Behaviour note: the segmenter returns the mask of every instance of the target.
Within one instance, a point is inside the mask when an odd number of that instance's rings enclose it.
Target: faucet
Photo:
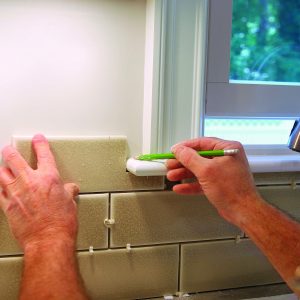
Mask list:
[[[288,143],[288,147],[292,150],[295,151],[300,152],[300,119],[299,119],[297,120],[296,120],[291,131]]]

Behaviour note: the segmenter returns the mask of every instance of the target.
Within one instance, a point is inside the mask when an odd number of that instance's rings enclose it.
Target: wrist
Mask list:
[[[49,251],[56,249],[62,249],[62,251],[75,251],[76,244],[76,240],[66,235],[60,234],[55,236],[49,235],[51,236],[45,236],[41,238],[32,240],[26,242],[23,247],[24,251],[24,255],[31,254],[46,252],[49,253]]]
[[[247,227],[249,223],[252,224],[253,220],[256,216],[257,212],[261,211],[266,203],[257,192],[255,192],[243,197],[243,199],[238,199],[237,201],[233,201],[237,204],[230,206],[230,210],[226,209],[227,210],[219,213],[228,221],[243,230]]]
[[[235,223],[236,225],[244,231],[247,231],[247,228],[252,226],[258,221],[254,220],[259,217],[265,210],[265,208],[264,208],[267,204],[263,198],[258,194],[254,195],[252,195],[246,198],[236,216]]]

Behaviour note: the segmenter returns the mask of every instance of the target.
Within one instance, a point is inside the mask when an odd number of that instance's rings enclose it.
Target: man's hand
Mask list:
[[[74,198],[78,193],[78,187],[74,184],[64,184],[61,180],[52,154],[48,143],[43,135],[35,135],[32,141],[33,147],[37,157],[37,169],[33,170],[16,150],[9,146],[3,149],[2,156],[6,166],[0,168],[0,205],[6,215],[12,231],[24,251],[24,262],[20,293],[20,300],[41,299],[65,299],[84,300],[88,299],[79,271],[75,251],[75,246],[77,231],[77,213]]]
[[[2,189],[0,195],[0,204],[8,220],[11,230],[23,249],[32,244],[40,241],[63,238],[75,243],[77,230],[76,204],[74,198],[78,193],[78,187],[74,184],[64,184],[61,180],[52,154],[48,143],[44,136],[40,135],[35,135],[32,141],[33,147],[37,157],[37,169],[33,170],[16,150],[10,146],[5,147],[2,152],[2,156],[6,166],[0,168],[0,184]]]
[[[215,138],[200,138],[176,144],[172,149],[177,159],[167,161],[168,170],[167,177],[170,181],[179,181],[195,177],[198,181],[191,183],[182,183],[174,186],[173,190],[178,193],[185,194],[191,194],[204,193],[213,205],[218,209],[219,213],[229,221],[238,225],[240,208],[246,208],[248,199],[253,199],[253,197],[258,197],[257,193],[247,160],[242,145],[237,142],[227,141]],[[195,150],[216,150],[219,149],[239,149],[239,153],[233,156],[228,156],[208,158],[199,156]]]
[[[240,143],[227,141],[215,138],[201,138],[188,141],[175,145],[172,149],[177,159],[167,161],[167,166],[169,170],[167,176],[170,181],[179,181],[190,178],[196,178],[197,181],[193,183],[182,183],[174,186],[174,191],[183,194],[204,193],[208,199],[217,209],[220,215],[237,226],[248,235],[265,254],[282,277],[296,294],[300,296],[300,273],[299,269],[300,261],[300,224],[287,216],[280,211],[263,200],[257,191],[254,182],[245,154],[243,147]],[[233,156],[207,158],[199,156],[194,150],[232,149],[239,148],[239,153]]]

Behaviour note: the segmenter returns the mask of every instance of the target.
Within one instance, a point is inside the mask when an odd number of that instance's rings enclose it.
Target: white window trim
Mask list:
[[[159,152],[168,151],[172,145],[184,139],[195,138],[202,134],[203,128],[205,97],[205,83],[207,23],[208,0],[191,0],[187,1],[173,0],[147,0],[147,7],[145,69],[143,128],[143,152]]]
[[[250,84],[230,83],[228,77],[230,66],[230,45],[232,21],[232,0],[210,0],[209,15],[209,33],[208,56],[207,95],[206,116],[239,117],[278,117],[297,118],[300,114],[299,99],[300,89],[300,85],[289,85],[285,84],[275,85]]]

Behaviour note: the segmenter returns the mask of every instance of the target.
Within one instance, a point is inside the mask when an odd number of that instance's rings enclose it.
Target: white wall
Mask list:
[[[10,142],[10,135],[30,135],[39,132],[49,135],[127,135],[132,155],[142,151],[142,121],[145,33],[146,1],[138,0],[30,0],[0,0],[0,118],[1,122],[0,135],[0,147]]]

